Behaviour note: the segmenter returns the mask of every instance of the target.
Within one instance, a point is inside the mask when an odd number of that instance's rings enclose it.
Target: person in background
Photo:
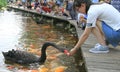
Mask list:
[[[120,0],[111,0],[111,5],[113,5],[120,13]]]
[[[85,22],[87,18],[87,15],[80,13],[78,13],[77,16],[77,24],[80,29],[81,27],[83,31],[84,30],[86,25],[85,23],[87,22]],[[99,3],[99,0],[91,0],[93,4],[94,3]]]
[[[44,13],[50,13],[52,11],[48,4],[45,5],[41,7],[42,11],[44,11]]]
[[[49,0],[48,3],[49,7],[52,8],[55,4],[54,0]]]
[[[27,2],[27,7],[28,9],[32,9],[32,8],[31,4],[32,0],[27,0],[26,4]]]
[[[103,2],[105,2],[109,4],[113,5],[113,7],[115,7],[120,13],[120,0],[103,0]]]
[[[99,2],[102,2],[100,3],[104,2],[110,4],[111,4],[111,0],[103,0]]]
[[[26,4],[26,0],[22,0],[22,5],[25,9]]]
[[[63,4],[64,0],[56,0],[56,4],[61,7]]]
[[[110,4],[111,2],[111,0],[103,0],[107,3]]]
[[[92,0],[93,3],[98,3],[100,1],[98,0]]]
[[[87,15],[80,13],[78,13],[78,14],[77,18],[78,16],[77,21],[77,25],[79,29],[80,27],[83,31],[85,29],[86,23]]]
[[[19,0],[17,2],[18,7],[21,7],[22,6],[22,2]]]
[[[35,4],[34,9],[36,9],[39,5],[40,4],[38,0],[35,0],[35,2],[34,6]]]
[[[75,1],[71,0],[66,0],[66,13],[68,13],[68,15],[69,15],[67,19],[69,19],[76,20],[77,18],[77,13],[74,11],[73,6],[73,2]]]
[[[75,46],[70,51],[67,55],[69,56],[75,54],[76,52],[82,45],[89,36],[91,34],[93,34],[96,38],[98,42],[99,43],[94,46],[94,47],[89,50],[89,52],[94,53],[107,53],[109,52],[109,48],[106,44],[106,39],[109,43],[110,44],[115,47],[119,45],[120,41],[120,14],[118,10],[116,9],[111,5],[107,3],[100,3],[94,4],[89,0],[75,0],[73,5],[74,5],[75,10],[80,13],[86,14],[87,16],[86,28],[85,28],[84,32],[83,32]]]

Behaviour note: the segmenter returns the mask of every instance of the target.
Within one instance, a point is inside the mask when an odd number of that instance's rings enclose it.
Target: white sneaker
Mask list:
[[[109,52],[109,48],[107,46],[103,46],[99,44],[96,44],[94,48],[90,49],[89,52],[94,53],[108,53]]]

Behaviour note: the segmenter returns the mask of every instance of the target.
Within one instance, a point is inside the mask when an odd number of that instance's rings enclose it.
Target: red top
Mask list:
[[[46,6],[43,6],[42,9],[43,10],[46,12],[49,12],[50,14],[51,10],[51,9]]]

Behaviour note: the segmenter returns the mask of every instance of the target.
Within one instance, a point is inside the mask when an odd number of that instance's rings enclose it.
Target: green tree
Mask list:
[[[7,0],[0,0],[0,10],[3,6],[4,8],[7,4]]]

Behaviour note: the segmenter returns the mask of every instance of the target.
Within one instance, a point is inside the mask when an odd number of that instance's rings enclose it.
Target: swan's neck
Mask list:
[[[43,46],[41,51],[42,53],[40,59],[39,57],[39,62],[42,63],[44,63],[46,59],[46,48],[48,48]]]
[[[64,49],[60,48],[56,45],[53,43],[47,42],[43,44],[41,51],[42,53],[40,59],[39,57],[39,62],[42,63],[44,63],[46,59],[46,50],[48,46],[52,46],[57,49],[61,51],[62,52],[64,52]]]

